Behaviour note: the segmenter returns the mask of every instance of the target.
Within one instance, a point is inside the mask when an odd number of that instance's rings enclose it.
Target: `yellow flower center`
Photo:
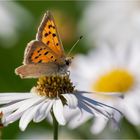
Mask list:
[[[92,90],[100,92],[125,92],[129,90],[131,90],[129,89],[133,86],[134,82],[134,78],[132,74],[127,71],[123,69],[115,69],[99,77],[95,83],[93,84],[92,85]]]
[[[69,93],[73,93],[74,89],[73,83],[71,81],[69,77],[69,75],[60,76],[58,75],[53,75],[49,77],[43,77],[39,78],[38,83],[37,81],[37,86],[35,87],[37,94],[41,95],[42,96],[46,96],[50,98],[54,98],[59,96],[60,98],[61,94]]]

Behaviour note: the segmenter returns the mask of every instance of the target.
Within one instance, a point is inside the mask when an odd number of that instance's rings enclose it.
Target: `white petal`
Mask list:
[[[70,109],[72,110],[69,109],[66,115],[69,114],[67,115],[71,116],[71,118],[68,123],[68,126],[72,129],[74,129],[78,127],[84,123],[88,120],[94,116],[92,115],[91,115],[85,111],[82,111],[82,114],[81,112],[78,108],[77,110],[75,109],[76,110]]]
[[[2,96],[0,93],[0,104],[1,104],[12,103],[10,102],[21,100],[30,98],[36,95],[29,93],[9,93],[8,95],[8,92],[5,96],[4,93]]]
[[[60,99],[56,99],[53,105],[53,112],[56,119],[60,125],[65,125],[66,123],[66,121],[64,117],[63,110],[63,105]]]
[[[140,115],[139,110],[134,104],[127,102],[125,102],[124,111],[123,112],[126,117],[131,123],[135,125],[139,125],[140,123]]]
[[[112,118],[112,113],[110,113],[109,109],[111,108],[105,108],[106,106],[105,107],[103,106],[96,105],[89,103],[91,102],[83,101],[86,106],[92,110],[93,113],[94,111],[95,116],[97,116],[104,115],[102,116],[109,119]],[[116,111],[115,109],[114,111]],[[119,113],[120,113],[120,112],[119,111]]]
[[[45,102],[38,111],[39,111],[40,114],[43,114],[50,103],[50,100],[48,99],[46,100],[45,101]]]
[[[19,109],[5,118],[6,120],[4,121],[7,121],[3,123],[9,124],[7,123],[11,123],[15,121],[20,118],[24,111],[31,107],[32,105],[37,104],[44,100],[44,98],[38,98],[40,97],[37,98],[29,99],[23,103]]]
[[[103,96],[110,97],[114,97],[114,98],[118,97],[122,98],[125,96],[120,92],[98,92],[94,91],[90,92],[81,91],[77,91],[77,93],[81,93],[83,96],[90,95],[92,98],[93,94],[98,95],[96,94]]]
[[[61,94],[65,97],[63,98],[66,98],[68,106],[71,108],[73,108],[73,109],[77,107],[78,103],[78,101],[75,95],[73,94]]]
[[[48,99],[47,102],[44,103],[40,108],[36,114],[33,119],[34,122],[39,122],[43,120],[44,118],[45,120],[46,115],[45,117],[45,112],[48,107],[50,102],[49,101]]]
[[[86,95],[83,96],[83,95],[76,95],[78,99],[79,98],[79,100],[83,100],[84,102],[90,103],[92,105],[99,108],[104,108],[104,111],[107,113],[106,111],[108,111],[106,109],[113,109],[115,111],[119,112],[120,114],[123,114],[117,109],[113,107],[108,105],[97,101],[92,99],[92,97],[91,98],[89,98],[91,95],[86,94]],[[107,108],[105,109],[105,108]],[[80,99],[81,98],[81,99]]]
[[[4,92],[6,93],[0,93],[0,97],[7,96],[8,97],[9,96],[21,94],[22,93],[16,93],[12,92],[14,93],[10,92],[12,93],[8,93]]]
[[[92,99],[92,95],[87,93],[85,94],[76,94],[76,95],[80,102],[82,100],[86,100],[86,101],[95,105],[100,106],[100,104],[96,101]]]
[[[38,109],[38,111],[34,117],[33,120],[35,122],[39,122],[46,118],[51,109],[54,102],[54,100],[48,100],[40,109],[39,111]]]
[[[82,109],[90,114],[95,115],[94,110],[92,109],[82,102],[78,102],[80,103],[78,105],[80,109]]]
[[[80,115],[81,117],[83,113],[81,109],[80,111],[80,108],[76,107],[78,108],[74,109],[69,108],[69,106],[64,106],[64,116],[67,122],[72,121],[70,120],[76,117],[74,116],[79,116],[80,119]]]
[[[9,93],[0,93],[0,97],[7,96],[7,97],[10,96],[14,96],[23,94],[28,96],[30,93],[21,93],[23,92],[19,93],[13,93],[15,92],[11,93],[13,92]]]
[[[49,113],[52,107],[55,102],[55,100],[51,100],[49,105],[45,112],[46,117]]]
[[[21,101],[20,101],[16,103],[14,103],[10,105],[5,106],[0,108],[0,112],[3,112],[5,114],[6,112],[6,114],[15,110],[19,108],[24,104],[26,105],[26,103],[28,103],[29,101],[29,103],[35,100],[36,98],[37,100],[36,96],[35,98],[28,99]],[[40,98],[40,97],[39,96],[39,98]]]
[[[24,101],[19,101],[21,102],[14,103],[14,104],[3,107],[0,108],[0,112],[3,112],[5,114],[12,112],[17,109],[22,105],[24,105],[22,104],[26,102]]]
[[[94,123],[93,124],[90,130],[91,130],[91,133],[95,134],[99,134],[105,127],[108,121],[109,120],[107,120],[102,117],[95,117]]]
[[[43,106],[41,105],[45,102],[41,102],[41,103],[28,109],[29,110],[25,111],[20,120],[19,125],[20,129],[23,131],[24,131],[29,123],[33,118],[36,112],[39,108],[41,106]]]

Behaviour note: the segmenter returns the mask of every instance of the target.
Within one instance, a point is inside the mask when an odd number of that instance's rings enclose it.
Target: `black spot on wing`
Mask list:
[[[51,35],[54,37],[56,37],[56,34],[54,33]]]
[[[49,52],[48,51],[43,54],[46,55],[49,53]]]
[[[41,47],[37,52],[39,53],[42,49]]]
[[[36,59],[40,56],[36,56],[35,59]]]
[[[38,57],[41,56],[41,54],[37,54],[39,55],[33,58],[36,59],[40,58]]]
[[[38,63],[41,63],[42,61],[43,60],[39,60]]]
[[[50,41],[47,41],[47,45],[49,45]]]
[[[46,37],[50,34],[47,33],[45,33],[44,36]]]
[[[49,30],[52,26],[53,25],[48,25]]]
[[[51,28],[55,29],[55,27],[51,25],[48,25],[49,30]]]

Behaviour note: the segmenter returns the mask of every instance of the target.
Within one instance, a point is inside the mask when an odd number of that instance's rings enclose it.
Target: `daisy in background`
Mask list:
[[[96,115],[97,114],[99,114],[108,119],[111,119],[115,121],[115,119],[112,115],[108,110],[108,109],[112,109],[117,112],[119,112],[118,110],[87,97],[87,95],[89,96],[92,94],[84,91],[79,91],[75,90],[73,84],[70,80],[68,75],[61,76],[53,75],[55,76],[45,77],[39,78],[39,81],[37,82],[37,86],[33,87],[31,91],[31,93],[1,93],[0,96],[0,104],[5,106],[0,108],[1,115],[2,119],[2,124],[5,126],[16,121],[16,120],[20,119],[19,124],[20,129],[23,131],[25,130],[30,121],[39,122],[43,120],[49,116],[47,115],[51,115],[56,122],[57,122],[61,125],[65,125],[66,124],[66,120],[64,114],[64,110],[67,110],[67,112],[71,111],[73,109],[78,109],[81,114],[85,111],[92,115],[92,117]]]
[[[124,0],[120,0],[122,1],[116,0],[111,1],[105,0],[101,1],[89,1],[85,7],[83,11],[83,15],[80,22],[79,23],[79,30],[80,34],[81,34],[87,38],[87,45],[94,47],[94,45],[98,47],[98,46],[102,45],[102,42],[106,41],[113,45],[114,47],[114,44],[123,44],[123,46],[127,46],[127,43],[131,40],[139,40],[140,32],[140,1],[136,0],[128,0],[130,1]]]
[[[72,67],[71,71],[72,73],[72,79],[78,83],[75,83],[77,89],[81,89],[81,88],[87,91],[96,92],[97,92],[97,94],[93,94],[92,98],[90,99],[99,100],[116,108],[120,110],[128,121],[134,125],[139,125],[140,123],[140,111],[139,113],[140,108],[140,104],[139,100],[140,96],[140,54],[139,56],[140,48],[139,43],[135,43],[128,47],[120,46],[114,46],[116,47],[109,46],[105,46],[99,47],[95,49],[88,54],[88,56],[80,55],[76,57],[75,58]],[[108,121],[108,120],[100,117],[96,117],[98,118],[95,118],[91,128],[91,132],[95,134],[97,134],[101,132],[105,127]],[[73,128],[79,127],[78,126],[91,118],[92,117],[86,114],[85,114],[81,120],[80,119],[80,123],[77,121],[71,121],[70,120],[69,125],[72,129]],[[105,94],[111,94],[114,93],[119,94],[123,96],[123,99],[111,97],[111,98]],[[117,114],[112,110],[113,111],[109,110],[116,116],[116,120],[120,120],[121,116],[117,113]],[[77,114],[76,110],[74,113]]]
[[[1,17],[0,26],[0,41],[2,46],[7,47],[11,47],[15,45],[18,39],[19,33],[21,31],[25,30],[26,27],[27,29],[31,23],[33,19],[33,18],[29,12],[26,9],[16,2],[12,1],[0,1],[0,19]],[[25,28],[23,28],[23,24],[24,26]]]

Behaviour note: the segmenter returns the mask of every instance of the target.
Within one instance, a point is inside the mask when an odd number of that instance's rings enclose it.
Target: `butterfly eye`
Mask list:
[[[70,65],[70,61],[69,60],[65,60],[66,65],[69,66]]]

